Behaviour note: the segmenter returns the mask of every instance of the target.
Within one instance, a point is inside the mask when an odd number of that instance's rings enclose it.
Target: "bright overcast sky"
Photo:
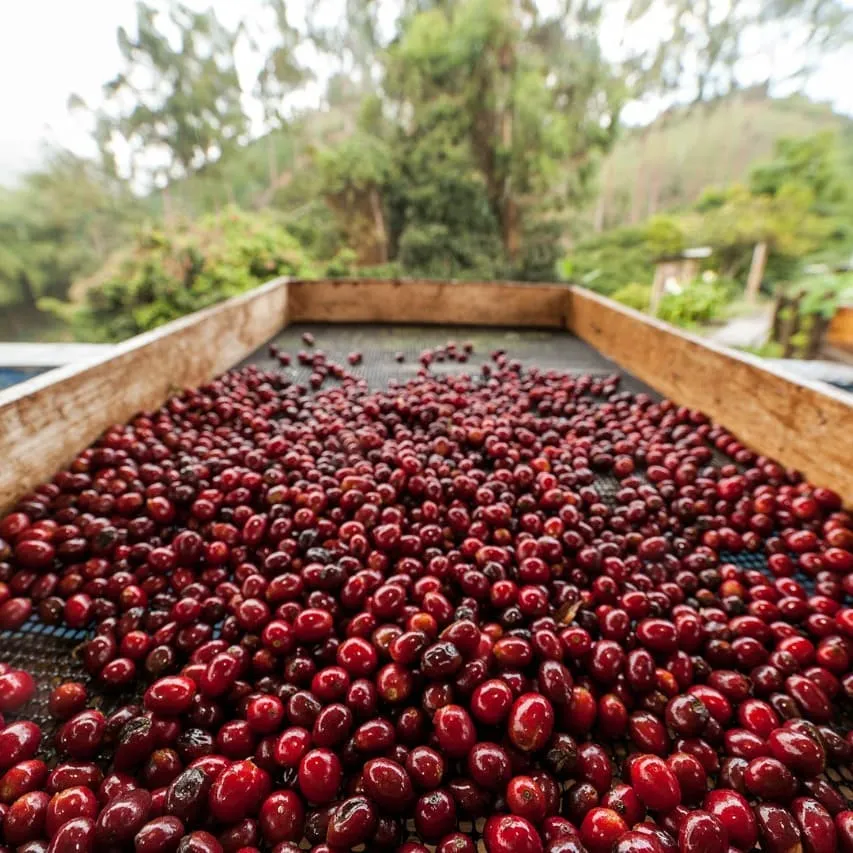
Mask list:
[[[81,153],[90,151],[84,123],[68,115],[67,102],[71,93],[77,93],[91,104],[98,104],[101,85],[117,72],[120,62],[115,35],[118,25],[133,26],[135,0],[0,0],[0,128],[0,183],[38,163],[43,143],[48,142],[69,147]],[[853,48],[844,56],[837,56],[824,63],[808,84],[807,91],[812,97],[832,102],[837,110],[853,115],[853,52]],[[258,0],[194,0],[189,4],[201,8],[212,5],[225,24],[232,24],[241,15],[247,15]],[[294,17],[301,13],[305,0],[291,0],[288,6]],[[633,109],[635,120],[649,110]]]

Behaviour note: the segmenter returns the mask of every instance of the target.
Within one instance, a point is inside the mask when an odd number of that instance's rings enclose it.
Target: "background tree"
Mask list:
[[[323,191],[329,205],[338,217],[347,243],[356,254],[356,262],[361,265],[383,265],[389,260],[389,237],[384,206],[383,192],[390,180],[393,167],[390,149],[378,137],[361,132],[357,132],[336,146],[320,153],[319,164],[323,180]]]
[[[102,145],[111,150],[119,137],[127,147],[135,174],[148,173],[159,185],[180,176],[185,176],[210,164],[246,141],[248,122],[242,106],[240,83],[235,64],[234,51],[240,33],[230,31],[222,25],[213,11],[197,12],[180,3],[173,4],[167,16],[140,1],[136,7],[136,33],[119,28],[117,38],[124,65],[120,73],[105,85],[106,104],[99,118],[105,129],[102,133]]]
[[[773,0],[758,4],[750,0],[632,0],[628,15],[628,25],[656,32],[660,40],[653,48],[645,51],[638,64],[651,91],[677,101],[699,103],[722,97],[743,86],[760,84],[768,88],[806,79],[814,69],[816,58],[847,47],[853,38],[853,8],[843,0]]]
[[[268,175],[270,188],[278,181],[280,167],[278,145],[281,130],[285,127],[291,113],[290,97],[312,77],[310,70],[298,59],[298,52],[303,36],[296,27],[289,21],[285,0],[266,0],[265,16],[247,18],[245,27],[249,44],[254,51],[262,55],[262,65],[254,85],[253,94],[262,105],[268,162]],[[264,47],[271,33],[272,39],[268,47]]]
[[[259,20],[250,17],[245,24],[253,50],[263,52],[263,61],[253,92],[263,106],[265,129],[274,130],[284,126],[288,115],[288,98],[312,76],[309,69],[299,61],[298,54],[302,36],[298,29],[289,21],[285,0],[266,0],[266,15]],[[262,43],[271,31],[273,35],[272,44],[265,50]]]
[[[827,223],[813,212],[814,196],[806,187],[791,185],[783,187],[775,194],[754,194],[744,185],[735,185],[722,191],[708,191],[696,208],[701,217],[695,221],[694,232],[695,239],[713,246],[721,274],[733,278],[742,277],[748,269],[751,256],[756,243],[767,242],[772,264],[767,266],[772,278],[790,271],[794,263],[816,247],[828,234]]]
[[[125,186],[104,175],[90,162],[63,151],[51,151],[43,169],[26,175],[18,190],[0,192],[0,307],[0,313],[10,317],[15,306],[30,319],[43,297],[66,298],[73,281],[94,271],[106,255],[128,238],[133,222],[138,220],[141,209]]]
[[[89,118],[100,160],[59,157],[0,198],[0,298],[30,311],[52,299],[90,300],[86,317],[108,325],[110,338],[146,327],[235,291],[216,285],[216,270],[188,290],[150,273],[150,253],[116,273],[114,252],[142,220],[152,220],[148,235],[193,228],[204,217],[237,205],[248,236],[255,228],[296,241],[313,271],[442,277],[552,279],[556,272],[642,306],[655,257],[698,241],[713,243],[725,271],[742,278],[756,240],[770,247],[769,279],[779,280],[818,260],[837,264],[853,247],[853,122],[804,97],[770,98],[786,75],[805,77],[820,51],[833,52],[851,38],[847,0],[619,0],[396,0],[310,0],[296,11],[283,0],[257,0],[230,21],[190,0],[146,0],[136,5],[136,24],[118,32],[122,65]],[[645,95],[652,109],[667,108],[646,128],[619,127],[623,104]],[[767,78],[753,54],[774,43],[791,55]],[[738,290],[738,282],[708,289],[714,304]],[[252,284],[264,270],[244,277],[231,265],[222,278]],[[629,9],[618,49],[619,9]],[[225,264],[225,254],[210,252],[205,264]]]
[[[597,156],[611,143],[621,104],[621,92],[614,71],[603,58],[596,37],[600,8],[587,2],[569,3],[552,16],[545,15],[533,4],[520,5],[512,0],[464,0],[430,7],[408,19],[388,58],[384,87],[401,118],[401,133],[410,152],[420,150],[418,142],[430,136],[455,145],[460,171],[477,175],[498,228],[509,271],[552,265],[528,254],[525,236],[530,234],[534,221],[546,222],[585,202],[590,190],[590,179]],[[438,122],[453,125],[444,133],[437,133]]]

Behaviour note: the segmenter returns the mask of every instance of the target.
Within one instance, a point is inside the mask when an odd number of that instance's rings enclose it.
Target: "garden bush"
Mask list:
[[[559,263],[558,270],[561,277],[611,297],[620,289],[633,283],[645,281],[651,282],[654,276],[655,261],[658,257],[679,254],[685,247],[685,235],[678,221],[669,216],[656,216],[648,220],[644,225],[620,228],[601,234],[578,243],[569,255]]]
[[[638,283],[635,282],[624,286],[612,294],[612,299],[628,307],[638,311],[645,311],[649,308],[651,296],[651,286]]]
[[[730,300],[732,295],[728,282],[724,280],[710,281],[697,280],[685,286],[680,293],[663,293],[657,312],[659,318],[674,325],[688,328],[715,319]]]
[[[222,213],[205,217],[192,224],[180,223],[148,228],[140,232],[135,243],[129,250],[111,258],[91,280],[75,287],[79,301],[70,303],[42,300],[40,306],[68,320],[77,339],[108,342],[121,340],[246,291],[278,276],[311,276],[314,271],[306,255],[295,239],[284,230],[273,216],[228,209]]]

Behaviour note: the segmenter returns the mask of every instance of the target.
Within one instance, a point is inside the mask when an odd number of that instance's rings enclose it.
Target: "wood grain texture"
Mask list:
[[[296,322],[334,322],[427,323],[431,324],[565,328],[568,287],[564,285],[529,284],[510,282],[445,282],[422,280],[363,280],[341,279],[320,281],[295,281],[291,283],[290,300],[291,321]]]
[[[768,367],[757,358],[712,345],[578,287],[570,289],[567,328],[639,379],[680,404],[703,410],[753,449],[801,470],[813,483],[829,487],[841,494],[846,505],[853,505],[853,407],[850,396],[827,385],[794,378]]]
[[[827,333],[827,340],[831,345],[843,348],[847,350],[853,351],[853,306],[842,306],[835,314],[830,323]]]
[[[48,479],[111,424],[125,421],[138,411],[158,407],[173,389],[201,383],[240,361],[289,322],[369,322],[567,328],[635,376],[681,404],[704,410],[753,448],[805,472],[813,482],[834,488],[853,506],[853,410],[848,397],[824,385],[788,377],[753,358],[718,348],[582,289],[558,285],[529,285],[514,283],[353,280],[296,281],[277,280],[244,295],[121,344],[105,358],[53,371],[0,393],[0,512],[24,492]]]
[[[174,389],[201,384],[239,361],[287,324],[288,280],[279,279],[222,304],[178,320],[118,345],[105,357],[55,370],[0,392],[0,513],[21,495],[49,478],[113,423],[123,422],[139,411],[158,407]]]

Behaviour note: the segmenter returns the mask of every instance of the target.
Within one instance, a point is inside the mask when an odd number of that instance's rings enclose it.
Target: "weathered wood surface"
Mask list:
[[[835,314],[830,323],[827,333],[827,340],[830,344],[847,350],[853,353],[853,306],[842,306]]]
[[[172,390],[203,383],[241,360],[287,323],[288,281],[280,279],[219,305],[186,317],[115,346],[107,356],[52,371],[0,392],[0,511],[36,485],[48,479],[111,424],[128,420],[135,412],[160,406]]]
[[[583,289],[570,289],[567,328],[641,380],[682,405],[699,408],[721,423],[748,446],[804,472],[811,481],[837,490],[848,505],[853,505],[853,407],[850,396],[829,386],[788,376],[754,357],[715,346]]]
[[[89,363],[62,368],[0,392],[0,511],[32,487],[46,480],[112,423],[125,421],[137,411],[158,407],[173,389],[199,384],[237,363],[290,322],[363,322],[558,328],[570,330],[633,375],[679,403],[704,410],[754,449],[804,471],[814,482],[834,488],[853,506],[853,409],[847,396],[821,384],[789,377],[754,358],[715,346],[577,287],[512,283],[356,280],[275,282],[117,346],[108,356]]]
[[[328,281],[295,281],[291,283],[290,314],[293,322],[331,322],[432,323],[446,325],[465,325],[564,328],[568,288],[564,285],[540,285],[509,282],[442,282],[423,280],[357,280],[341,279]]]

